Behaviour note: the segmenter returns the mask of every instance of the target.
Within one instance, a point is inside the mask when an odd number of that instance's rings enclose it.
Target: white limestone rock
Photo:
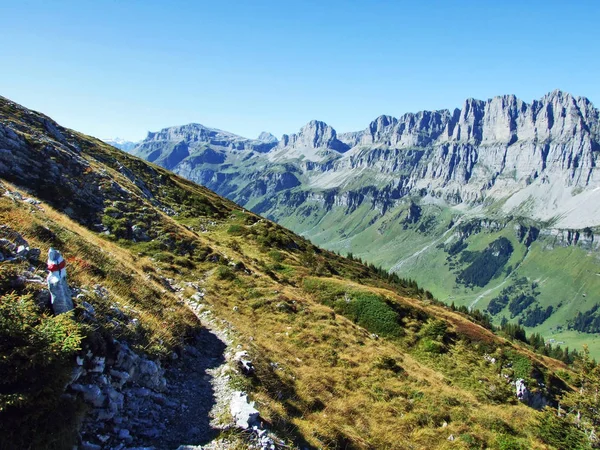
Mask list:
[[[230,403],[230,412],[237,426],[245,430],[247,430],[251,428],[253,424],[257,422],[259,417],[259,413],[254,406],[254,402],[249,401],[246,393],[239,391],[235,391],[232,396]]]

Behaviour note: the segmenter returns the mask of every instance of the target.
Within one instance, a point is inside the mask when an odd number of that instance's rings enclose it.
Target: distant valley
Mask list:
[[[413,279],[443,301],[489,312],[496,324],[506,320],[518,322],[549,340],[574,348],[587,341],[596,356],[600,356],[600,317],[597,313],[600,290],[600,173],[597,168],[600,155],[600,114],[589,100],[557,90],[530,104],[509,95],[485,100],[467,99],[461,109],[407,113],[400,117],[380,116],[361,131],[338,134],[330,125],[313,120],[295,134],[283,135],[280,141],[268,132],[253,140],[194,123],[151,133],[131,151],[149,161],[161,165],[299,233],[322,247],[353,256]]]

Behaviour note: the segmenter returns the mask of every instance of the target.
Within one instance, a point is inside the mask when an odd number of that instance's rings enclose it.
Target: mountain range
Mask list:
[[[293,134],[254,140],[195,124],[168,128],[149,135],[133,149],[133,153],[173,171],[299,233],[325,248],[358,256],[371,263],[414,279],[443,301],[489,311],[496,323],[506,320],[518,322],[550,339],[576,345],[586,341],[598,349],[597,330],[596,305],[600,290],[600,267],[597,256],[600,239],[597,229],[600,224],[600,176],[597,165],[600,154],[600,115],[588,99],[556,90],[529,104],[510,94],[486,100],[467,99],[461,109],[408,113],[399,117],[379,116],[362,131],[338,134],[330,125],[313,120]],[[507,239],[503,256],[496,256],[500,239]]]
[[[114,138],[109,138],[103,139],[102,138],[103,142],[127,152],[129,152],[138,145],[138,142],[129,141],[118,137]]]

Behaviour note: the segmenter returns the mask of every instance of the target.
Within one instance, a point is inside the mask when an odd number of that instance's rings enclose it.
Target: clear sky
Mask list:
[[[66,0],[0,0],[0,95],[47,114],[65,126],[102,138],[117,136],[138,141],[150,130],[195,122],[255,138],[263,129],[278,135],[295,132],[310,119],[324,120],[340,132],[364,129],[377,115],[459,107],[468,96],[482,99],[512,93],[529,102],[557,88],[590,98],[600,107],[600,1],[535,0],[359,1],[315,0],[242,1]]]

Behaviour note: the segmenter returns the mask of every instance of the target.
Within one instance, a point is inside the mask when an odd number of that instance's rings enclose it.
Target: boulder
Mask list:
[[[129,380],[130,376],[128,372],[115,370],[110,370],[110,372],[109,373],[113,380],[113,384],[120,388]]]
[[[244,375],[252,375],[255,371],[255,369],[252,362],[249,358],[248,351],[240,351],[235,354],[234,359],[237,363],[240,369]]]
[[[132,230],[133,237],[135,241],[142,242],[150,241],[151,239],[143,228],[137,225],[133,225]]]
[[[91,365],[89,370],[90,372],[99,373],[103,373],[105,368],[105,358],[103,357],[94,357],[91,362]]]
[[[240,391],[235,391],[230,402],[230,412],[237,426],[245,430],[247,430],[251,428],[253,424],[257,423],[259,418],[259,412],[254,407],[254,402],[249,402],[247,394]]]
[[[523,379],[518,379],[515,384],[516,388],[516,395],[519,400],[526,403],[528,401],[529,397],[529,392],[527,388]]]
[[[80,384],[71,384],[71,390],[81,393],[85,402],[92,405],[97,408],[102,407],[107,397],[103,394],[98,386],[91,384],[84,385]]]
[[[140,385],[151,389],[162,390],[166,387],[166,381],[163,376],[163,370],[161,369],[159,364],[153,361],[145,359],[141,359],[138,366],[138,372],[137,381]]]
[[[41,254],[41,250],[38,248],[32,248],[26,247],[27,253],[25,256],[30,262],[35,262],[39,261]]]

